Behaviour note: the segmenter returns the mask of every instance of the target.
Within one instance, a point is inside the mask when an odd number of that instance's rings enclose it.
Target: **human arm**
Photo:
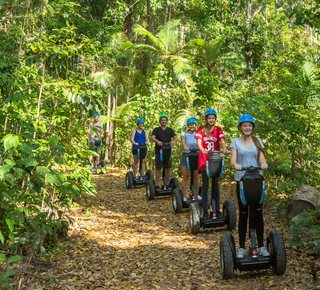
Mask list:
[[[231,148],[231,152],[230,165],[234,168],[235,168],[236,171],[241,171],[242,167],[241,165],[237,164],[237,150],[233,148]]]
[[[91,131],[91,123],[90,123],[88,128],[87,131],[87,132],[92,139],[94,136]]]
[[[197,145],[198,149],[203,153],[201,154],[208,154],[208,150],[207,150],[203,148],[201,142],[202,144],[202,140],[201,139],[197,139]]]
[[[148,146],[150,144],[149,139],[147,132],[145,132],[145,141]]]
[[[131,139],[130,139],[133,144],[136,145],[140,145],[134,141],[135,135],[136,130],[133,130],[131,135]]]
[[[263,170],[267,170],[268,168],[268,163],[267,165],[265,157],[263,153],[264,152],[260,152],[259,161],[261,165],[261,169]]]
[[[159,146],[162,146],[163,144],[161,141],[157,140],[155,135],[152,135],[151,137],[151,141],[155,143]]]
[[[173,147],[178,140],[178,137],[176,135],[172,138],[174,139],[170,142],[170,146]]]
[[[183,147],[183,150],[186,152],[190,151],[189,150],[189,149],[186,145],[185,140],[186,142],[186,138],[183,136],[181,136],[181,143]]]
[[[220,145],[222,148],[223,153],[228,153],[227,146],[226,148],[225,140],[223,139],[220,140]]]

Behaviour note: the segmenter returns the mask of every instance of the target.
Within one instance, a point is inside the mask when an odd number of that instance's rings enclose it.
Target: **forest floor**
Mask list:
[[[97,186],[97,196],[84,195],[76,201],[78,204],[71,214],[76,220],[69,230],[69,239],[60,243],[64,250],[52,253],[50,261],[45,263],[29,263],[27,271],[24,275],[21,289],[210,289],[311,289],[320,288],[319,282],[313,280],[306,257],[298,253],[288,245],[287,238],[288,229],[285,223],[285,216],[278,216],[267,203],[264,210],[265,234],[273,227],[283,232],[286,244],[287,258],[287,270],[282,276],[275,276],[272,269],[252,272],[235,272],[234,279],[222,281],[220,271],[220,255],[219,244],[221,235],[225,233],[227,229],[207,229],[196,235],[189,234],[188,229],[189,214],[187,208],[182,214],[173,214],[171,196],[157,198],[153,201],[146,200],[144,187],[127,190],[124,183],[125,171],[109,169],[106,175],[97,175],[94,180]],[[235,200],[234,184],[229,182],[221,184],[221,200],[228,198]],[[233,234],[237,243],[237,230],[233,230]]]

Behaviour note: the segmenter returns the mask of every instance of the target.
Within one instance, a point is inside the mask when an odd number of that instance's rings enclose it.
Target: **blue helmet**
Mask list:
[[[138,119],[136,123],[138,126],[139,123],[143,123],[144,125],[144,120],[142,119]]]
[[[187,125],[190,124],[195,123],[193,124],[197,124],[197,122],[195,118],[189,118],[187,121]]]
[[[94,116],[94,117],[99,116],[101,115],[99,113],[95,113]]]
[[[253,117],[252,116],[248,114],[245,114],[241,116],[238,121],[238,127],[242,124],[240,123],[247,122],[251,122],[253,124],[253,128],[255,126],[255,122]]]
[[[217,114],[215,110],[213,109],[208,109],[205,113],[205,117],[209,115],[215,115],[217,119]]]

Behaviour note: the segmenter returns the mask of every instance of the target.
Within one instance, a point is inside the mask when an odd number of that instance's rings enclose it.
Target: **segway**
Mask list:
[[[185,201],[183,199],[183,194],[181,189],[179,188],[175,188],[172,193],[172,201],[173,209],[175,213],[181,213],[183,208],[189,208],[190,204],[197,202],[200,204],[202,200],[197,200],[195,195],[194,180],[194,171],[199,169],[198,168],[199,150],[197,149],[192,148],[188,153],[186,157],[187,163],[187,168],[191,171],[190,188],[190,194],[189,198]]]
[[[156,196],[162,196],[171,195],[174,189],[179,188],[179,182],[177,178],[173,176],[170,180],[170,184],[168,185],[166,184],[166,180],[165,175],[166,165],[170,160],[172,157],[172,149],[169,143],[163,143],[163,146],[161,146],[160,153],[160,159],[163,163],[162,176],[163,184],[161,188],[157,188],[156,185],[154,178],[147,180],[146,193],[147,200],[154,200]]]
[[[92,172],[93,174],[97,174],[97,167],[100,166],[100,168],[106,167],[105,166],[106,164],[104,160],[100,160],[99,164],[98,165],[97,158],[99,156],[94,156],[94,160],[95,168],[92,168]],[[96,136],[94,136],[94,140],[92,146],[93,146],[93,150],[98,154],[98,149],[102,148],[101,147],[101,143],[102,143],[100,139]]]
[[[211,203],[212,209],[209,214],[208,219],[204,219],[201,217],[200,204],[198,203],[192,203],[189,208],[189,229],[190,233],[195,234],[199,232],[201,228],[210,228],[223,227],[226,225],[228,230],[235,229],[237,217],[236,216],[236,209],[233,201],[228,199],[224,201],[223,208],[223,213],[221,216],[217,216],[216,211],[216,202],[214,198],[214,193],[219,190],[218,178],[222,176],[224,165],[223,159],[220,155],[221,151],[209,151],[208,154],[210,154],[206,162],[206,172],[208,177],[212,179]]]
[[[273,229],[270,230],[267,238],[267,247],[270,254],[269,258],[258,255],[256,244],[255,229],[252,227],[249,231],[250,241],[249,249],[244,258],[236,258],[236,252],[234,238],[229,232],[223,235],[220,242],[220,256],[222,276],[225,279],[232,279],[235,268],[241,271],[248,271],[266,269],[273,267],[273,270],[276,275],[280,275],[284,273],[286,269],[286,258],[285,245],[280,231]],[[260,167],[246,167],[241,170],[247,171],[240,181],[240,192],[241,202],[245,205],[252,206],[261,204],[263,200],[265,187],[265,181],[261,174],[259,173]]]
[[[139,173],[140,175],[134,181],[134,176],[132,171],[127,172],[125,179],[126,188],[128,189],[132,189],[134,185],[135,186],[137,185],[141,185],[143,186],[147,184],[147,180],[149,179],[153,179],[153,174],[152,170],[147,170],[144,179],[144,173],[142,170],[142,160],[146,159],[148,152],[146,144],[139,143],[139,147],[137,150],[137,157],[139,160]]]

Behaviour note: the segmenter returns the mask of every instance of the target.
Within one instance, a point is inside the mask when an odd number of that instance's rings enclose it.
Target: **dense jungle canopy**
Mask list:
[[[86,129],[97,111],[107,133],[103,143],[103,156],[109,167],[128,169],[132,166],[130,135],[138,118],[145,119],[145,128],[149,135],[158,122],[159,114],[166,113],[169,117],[169,125],[179,134],[186,129],[186,120],[192,116],[202,125],[204,111],[210,107],[218,112],[218,125],[224,129],[227,145],[238,135],[237,120],[244,113],[251,114],[256,120],[255,134],[262,139],[266,148],[269,170],[265,176],[268,182],[268,193],[274,197],[274,207],[283,212],[293,190],[305,183],[319,188],[320,174],[320,103],[319,52],[320,0],[174,0],[73,0],[0,0],[0,124],[2,132],[0,178],[0,238],[1,248],[19,255],[39,253],[46,256],[47,246],[66,234],[69,221],[63,213],[63,209],[71,207],[75,197],[85,194],[96,194],[88,162],[88,136]],[[181,145],[175,147],[173,154],[173,174],[180,176]],[[154,169],[153,147],[149,147],[147,167]],[[312,244],[318,253],[320,249],[320,231],[316,229],[316,237]],[[233,172],[227,164],[223,179],[232,180]],[[15,262],[1,253],[0,261]],[[0,277],[4,282],[10,278],[11,272]]]

